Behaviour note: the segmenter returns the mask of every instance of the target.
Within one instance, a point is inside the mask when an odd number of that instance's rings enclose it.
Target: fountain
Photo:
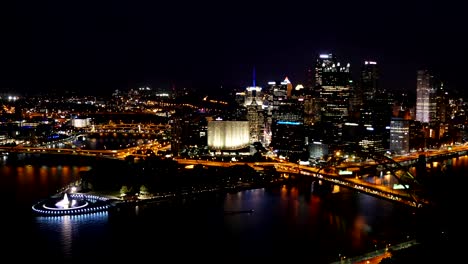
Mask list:
[[[54,204],[58,208],[69,209],[67,208],[75,207],[76,205],[76,200],[72,199],[71,202],[68,198],[67,192],[66,194],[65,192],[63,199]]]
[[[65,192],[58,197],[51,197],[36,204],[32,206],[34,212],[39,215],[48,215],[52,216],[65,215],[72,215],[93,213],[97,212],[106,211],[109,207],[109,203],[108,198],[94,195],[79,193],[75,193],[72,189],[72,193]]]
[[[72,215],[93,213],[97,212],[106,211],[109,207],[109,198],[89,194],[77,193],[74,192],[70,193],[66,192],[58,197],[51,197],[33,205],[32,208],[35,213],[39,215],[48,215],[52,216],[65,215]]]
[[[89,204],[88,203],[85,199],[72,198],[70,199],[68,193],[64,193],[63,197],[59,200],[57,202],[57,198],[53,199],[51,199],[48,201],[43,203],[42,207],[49,210],[59,211],[62,210],[66,210],[77,209],[85,207]]]

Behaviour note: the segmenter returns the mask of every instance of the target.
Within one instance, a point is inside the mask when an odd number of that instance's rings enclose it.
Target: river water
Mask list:
[[[85,171],[97,166],[109,166],[102,161],[74,160],[51,160],[47,163],[9,162],[8,157],[0,159],[0,193],[2,200],[3,258],[11,257],[15,262],[42,260],[47,263],[96,263],[161,262],[191,260],[200,260],[224,262],[237,262],[244,259],[261,261],[280,260],[306,260],[312,263],[330,263],[339,259],[358,255],[394,243],[415,238],[420,230],[422,220],[413,209],[352,190],[341,188],[338,192],[323,194],[314,192],[315,184],[295,183],[225,194],[213,194],[203,197],[154,205],[141,205],[88,215],[56,217],[40,217],[32,215],[31,208],[32,204],[51,195],[69,183],[78,179],[80,171]],[[453,159],[454,173],[464,174],[468,165],[468,157]],[[444,225],[431,227],[435,233],[446,232]],[[108,173],[120,173],[109,167]],[[436,222],[432,219],[424,222]]]

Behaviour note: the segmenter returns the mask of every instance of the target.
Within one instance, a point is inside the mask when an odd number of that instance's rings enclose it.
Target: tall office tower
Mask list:
[[[208,122],[205,115],[187,110],[180,110],[171,116],[170,122],[171,126],[171,153],[175,156],[179,155],[182,152],[193,146],[198,146],[196,147],[202,148],[207,145],[207,124]]]
[[[388,128],[390,124],[390,120],[392,115],[392,105],[393,103],[391,93],[386,92],[378,86],[379,78],[379,74],[377,62],[373,61],[365,61],[361,69],[361,74],[359,84],[359,88],[362,98],[362,103],[359,111],[360,113],[358,123],[366,128],[366,132],[361,134],[360,142],[363,144],[371,143],[375,151],[383,151],[389,147],[388,140],[390,135]]]
[[[265,110],[264,115],[265,122],[264,135],[263,137],[265,142],[265,146],[267,146],[271,143],[272,137],[273,112],[277,110],[281,104],[281,102],[287,100],[287,87],[288,83],[285,81],[277,82],[279,81],[269,81],[268,85],[264,91],[263,96],[263,109]]]
[[[436,118],[439,122],[446,123],[448,119],[448,118],[449,96],[447,91],[446,91],[443,83],[442,82],[437,86],[436,97]]]
[[[360,109],[363,103],[362,102],[362,94],[359,89],[360,89],[359,84],[351,80],[350,83],[350,88],[352,92],[349,99],[349,109],[350,115],[352,115],[359,112]]]
[[[309,66],[306,70],[306,75],[305,88],[309,91],[311,91],[314,87],[314,72],[312,68],[310,67]]]
[[[250,86],[246,88],[244,103],[244,107],[245,106],[251,105],[255,100],[255,104],[260,105],[264,104],[263,103],[263,101],[262,88],[258,86]]]
[[[360,77],[359,81],[353,89],[354,91],[352,98],[351,97],[350,109],[352,112],[367,111],[370,109],[363,109],[361,107],[368,108],[369,103],[372,103],[376,97],[378,92],[378,83],[379,75],[378,71],[377,62],[373,61],[365,61],[361,68]]]
[[[360,90],[362,93],[363,98],[363,102],[371,101],[375,98],[378,91],[379,72],[378,71],[377,62],[373,61],[365,61],[362,67],[361,71]]]
[[[321,118],[322,122],[328,122],[333,124],[337,128],[334,136],[339,140],[341,132],[340,128],[349,116],[350,99],[352,92],[352,83],[349,63],[343,65],[331,54],[323,54],[318,57],[315,74],[316,78],[316,85],[315,89],[321,105]]]
[[[290,98],[292,96],[293,86],[291,82],[289,81],[288,77],[286,77],[283,82],[286,83],[287,93],[287,97]]]
[[[266,144],[265,139],[265,123],[264,112],[262,108],[262,105],[258,105],[254,99],[251,104],[247,106],[247,119],[249,123],[249,129],[250,143],[260,142],[264,145]]]
[[[272,122],[272,135],[271,146],[278,154],[286,156],[299,155],[304,151],[305,143],[303,119],[304,121],[304,112],[303,103],[297,99],[289,99],[285,100],[280,100],[273,111]]]
[[[304,124],[307,125],[313,125],[313,124],[321,121],[321,111],[320,107],[321,105],[319,99],[314,97],[306,96],[306,97],[303,102],[304,108]]]
[[[391,121],[390,126],[390,147],[389,149],[397,154],[405,154],[409,153],[410,147],[409,143],[410,137],[410,132],[409,134],[410,126],[410,120],[406,120],[402,118],[398,118],[394,117]]]
[[[313,118],[315,122],[313,124],[308,118],[307,123],[310,127],[309,130],[315,130],[319,131],[326,127],[325,133],[310,135],[308,131],[308,137],[312,138],[316,141],[331,145],[337,145],[341,144],[342,138],[342,128],[344,123],[348,120],[350,111],[350,100],[353,89],[353,84],[351,79],[350,64],[348,63],[342,65],[333,54],[320,54],[316,60],[315,71],[314,89],[312,94],[314,109],[320,109],[320,118]],[[316,115],[309,113],[307,117],[316,117]]]
[[[273,111],[278,110],[279,105],[281,105],[281,102],[287,100],[287,84],[289,84],[285,81],[279,82],[273,81],[269,81],[268,84],[267,88],[265,91],[264,101],[269,114],[272,115]]]
[[[251,101],[256,101],[255,103],[258,105],[262,105],[263,101],[262,88],[256,85],[256,74],[255,69],[254,67],[253,72],[252,86],[248,86],[244,94],[244,106],[248,106],[252,104],[253,102]],[[239,94],[238,92],[236,95]],[[242,100],[237,100],[240,101]]]
[[[417,73],[416,103],[416,120],[423,123],[427,123],[435,121],[436,115],[436,89],[434,81],[434,76],[427,70],[418,70]]]
[[[326,69],[332,67],[332,65],[336,65],[337,63],[336,57],[332,54],[320,54],[316,61],[314,69],[315,69],[314,78],[314,88],[318,88],[322,86],[324,81],[323,78],[323,74]]]
[[[264,106],[264,97],[267,96],[262,94],[262,88],[256,85],[255,68],[253,71],[253,85],[246,88],[246,98],[244,106],[247,108],[247,119],[249,126],[249,143],[261,142],[264,146],[269,143],[266,142],[265,131],[265,116],[263,108]]]

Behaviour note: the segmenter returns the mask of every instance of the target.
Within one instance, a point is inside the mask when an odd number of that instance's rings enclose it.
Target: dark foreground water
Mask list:
[[[0,192],[2,200],[2,257],[13,262],[38,261],[45,263],[160,263],[201,260],[220,263],[246,261],[305,261],[315,263],[330,263],[344,256],[349,257],[373,250],[398,241],[413,239],[426,223],[441,223],[430,228],[436,234],[450,231],[441,222],[450,221],[448,214],[443,220],[423,219],[412,209],[354,191],[341,188],[339,192],[328,194],[315,194],[313,184],[292,184],[225,194],[213,194],[192,199],[159,204],[132,206],[109,212],[77,216],[53,217],[37,217],[32,215],[31,206],[34,202],[48,197],[70,182],[77,179],[81,170],[87,170],[98,163],[87,164],[82,162],[61,164],[9,164],[5,158],[0,163]],[[238,212],[253,209],[252,213]],[[109,167],[109,173],[115,173]]]

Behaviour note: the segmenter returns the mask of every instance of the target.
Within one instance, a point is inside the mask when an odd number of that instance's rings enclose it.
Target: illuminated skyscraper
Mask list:
[[[193,146],[197,146],[201,148],[207,145],[207,119],[205,115],[201,113],[194,113],[191,111],[179,111],[172,115],[170,119],[171,129],[171,151],[173,155],[178,155],[185,150]]]
[[[287,96],[289,99],[292,95],[293,86],[291,82],[289,80],[287,76],[283,82],[286,83],[287,91]]]
[[[260,142],[265,145],[266,144],[265,135],[265,123],[264,110],[262,109],[262,105],[258,105],[254,99],[251,104],[247,106],[247,119],[249,123],[249,127],[250,143]]]
[[[287,83],[283,81],[282,82],[270,81],[265,91],[264,96],[264,103],[265,115],[264,113],[265,125],[264,134],[265,146],[268,146],[271,142],[272,138],[272,134],[273,114],[277,112],[279,108],[283,101],[287,100]]]
[[[262,105],[263,103],[263,101],[262,88],[258,86],[251,86],[246,88],[244,103],[244,107],[245,105],[246,107],[253,104]]]
[[[376,96],[376,94],[378,91],[379,72],[378,71],[377,62],[373,61],[365,61],[363,67],[362,65],[361,74],[360,90],[362,91],[363,101],[365,102],[373,100]]]
[[[320,120],[324,123],[328,123],[327,127],[331,127],[332,129],[327,136],[329,138],[333,138],[334,143],[339,143],[341,140],[342,130],[341,132],[342,126],[347,120],[349,116],[350,104],[350,98],[353,91],[353,84],[350,71],[350,63],[341,64],[333,54],[320,54],[316,60],[315,71],[315,85],[313,93],[315,100],[316,107],[320,110]],[[322,137],[316,140],[324,140]]]
[[[277,102],[280,104],[273,110],[272,121],[272,134],[271,145],[278,154],[288,156],[294,153],[297,154],[302,153],[303,149],[305,145],[304,128],[303,122],[304,118],[304,112],[303,103],[297,99],[288,99]]]
[[[428,123],[436,120],[436,89],[434,80],[434,76],[427,70],[421,70],[417,71],[416,110],[416,120],[424,123]]]
[[[261,142],[264,146],[269,144],[269,138],[266,134],[266,128],[265,113],[268,113],[268,111],[264,111],[264,108],[268,108],[268,104],[266,99],[267,95],[262,93],[262,88],[256,85],[255,68],[253,74],[253,82],[252,86],[246,88],[247,93],[246,94],[245,106],[247,109],[247,118],[249,125],[249,133],[250,143]],[[264,100],[266,103],[264,107]]]
[[[317,61],[315,76],[316,76],[316,88],[315,88],[322,103],[322,121],[326,122],[330,122],[338,126],[345,121],[349,113],[350,102],[349,102],[352,90],[352,83],[349,63],[343,64],[336,60],[336,57],[331,54],[326,55],[322,53]]]
[[[379,74],[377,61],[365,61],[361,67],[361,72],[359,84],[359,88],[357,93],[361,100],[359,111],[359,118],[358,123],[366,128],[363,133],[360,134],[360,144],[364,146],[371,147],[376,151],[383,151],[389,147],[389,130],[390,120],[392,112],[391,112],[393,101],[390,93],[379,87]]]
[[[324,80],[323,79],[323,74],[325,70],[335,64],[336,66],[336,57],[332,54],[320,54],[316,61],[315,68],[315,72],[314,76],[315,82],[314,87],[317,88],[323,85]]]
[[[448,114],[449,100],[448,92],[444,89],[444,85],[442,82],[438,85],[436,95],[436,103],[437,111],[436,109],[437,116],[437,120],[443,123],[447,122],[448,118]]]
[[[397,154],[401,155],[402,154],[408,154],[410,148],[409,144],[410,134],[409,132],[410,128],[409,120],[406,120],[402,118],[392,118],[390,126],[390,150],[393,151]]]

